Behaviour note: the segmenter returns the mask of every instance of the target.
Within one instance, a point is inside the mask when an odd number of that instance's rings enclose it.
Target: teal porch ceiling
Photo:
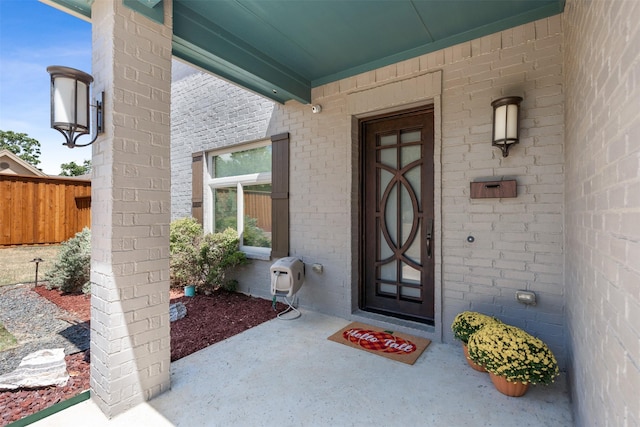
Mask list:
[[[281,103],[294,99],[303,103],[311,102],[311,88],[533,21],[561,13],[564,8],[564,0],[173,0],[173,52],[175,56]],[[89,4],[92,0],[49,0],[66,7],[72,5],[77,9]],[[150,0],[128,0],[148,4]]]

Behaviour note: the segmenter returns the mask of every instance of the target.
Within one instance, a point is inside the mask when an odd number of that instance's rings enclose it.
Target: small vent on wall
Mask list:
[[[4,170],[9,168],[10,167],[9,163],[5,162],[0,162],[0,170]]]

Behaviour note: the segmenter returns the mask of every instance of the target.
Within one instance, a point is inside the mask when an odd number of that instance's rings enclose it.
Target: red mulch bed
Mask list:
[[[213,344],[223,340],[276,317],[276,312],[272,309],[270,301],[233,292],[219,291],[210,296],[198,295],[194,297],[184,297],[183,292],[171,290],[171,303],[182,302],[187,308],[187,316],[171,324],[171,361],[177,360]],[[66,356],[68,370],[71,377],[65,387],[49,387],[35,390],[0,391],[0,427],[77,395],[89,388],[90,364],[84,360],[85,352]],[[51,290],[38,286],[34,291],[63,309],[74,314],[82,321],[90,321],[90,295],[64,294],[57,290]],[[278,304],[278,312],[285,308],[282,304]]]
[[[85,322],[90,320],[90,294],[73,294],[63,293],[56,289],[49,290],[43,286],[38,286],[33,289],[36,293],[52,302],[61,308],[76,315],[81,321]]]
[[[89,389],[90,365],[84,361],[85,352],[81,352],[75,354],[66,356],[67,370],[70,377],[65,387],[58,387],[52,386],[44,388],[32,390],[25,389],[21,390],[0,392],[0,425],[4,426],[32,414],[40,411],[55,404],[73,397],[84,391]]]
[[[235,335],[276,317],[277,313],[272,308],[271,301],[233,292],[219,291],[211,296],[199,295],[195,297],[182,297],[171,299],[172,303],[181,302],[187,307],[187,316],[171,324],[171,361],[177,360],[213,344]],[[281,311],[286,307],[279,303],[277,309]]]

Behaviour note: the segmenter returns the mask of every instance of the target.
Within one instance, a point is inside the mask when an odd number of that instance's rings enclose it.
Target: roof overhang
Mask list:
[[[311,103],[311,88],[358,74],[563,12],[565,0],[354,0],[346,1],[324,0],[229,0],[225,1],[173,0],[173,54],[177,57],[281,103],[294,99],[303,103]],[[155,20],[162,19],[162,0],[123,0],[124,4]],[[77,16],[90,18],[92,0],[44,0]]]

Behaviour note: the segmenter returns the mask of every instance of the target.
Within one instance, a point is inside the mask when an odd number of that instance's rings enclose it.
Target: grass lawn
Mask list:
[[[0,352],[10,348],[16,345],[17,344],[17,340],[8,332],[2,324],[0,324]]]
[[[45,245],[41,246],[27,246],[0,248],[0,286],[21,283],[35,282],[35,263],[31,261],[35,258],[40,258],[44,261],[39,263],[38,278],[39,282],[45,278],[45,273],[53,264],[61,247],[60,245]]]

